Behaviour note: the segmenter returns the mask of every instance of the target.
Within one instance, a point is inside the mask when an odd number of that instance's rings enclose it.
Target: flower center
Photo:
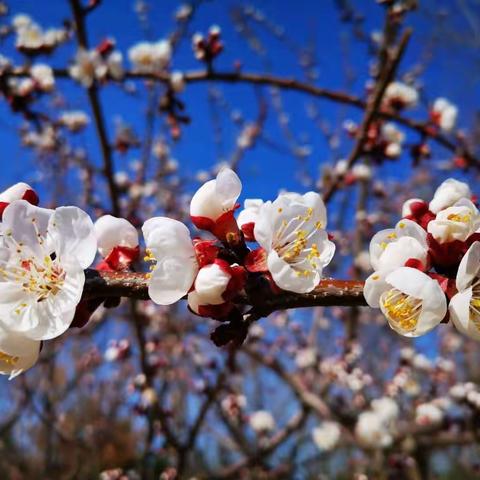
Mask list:
[[[59,262],[55,253],[50,254],[46,252],[45,241],[45,236],[39,232],[34,218],[32,221],[36,234],[37,241],[41,252],[44,252],[42,257],[32,252],[30,248],[22,243],[16,241],[11,232],[6,232],[4,238],[6,244],[16,255],[11,255],[11,260],[7,264],[0,267],[0,275],[3,280],[20,284],[24,292],[34,296],[37,302],[43,301],[51,295],[57,295],[61,290],[65,282],[66,274]],[[19,315],[23,309],[27,307],[27,303],[23,302],[16,306],[15,311]]]
[[[449,215],[448,215],[447,219],[455,222],[466,223],[470,222],[471,218],[471,214],[463,214],[465,215],[457,214],[451,214]]]
[[[302,259],[298,258],[304,253],[313,268],[317,267],[315,259],[320,257],[320,253],[316,244],[312,243],[309,248],[309,241],[316,231],[322,228],[322,221],[317,221],[312,225],[304,225],[311,221],[314,213],[313,208],[307,207],[304,215],[298,215],[289,221],[285,220],[281,222],[280,228],[276,231],[273,242],[273,247],[280,257],[289,264]],[[312,272],[306,270],[301,273],[308,276]],[[278,208],[278,214],[282,213],[284,209]]]
[[[58,294],[64,284],[66,274],[62,268],[49,256],[45,256],[42,263],[34,260],[22,260],[21,266],[24,270],[21,275],[23,281],[22,286],[26,292],[36,294],[38,302],[45,300],[50,295],[54,295]]]
[[[3,362],[10,366],[13,366],[18,362],[19,358],[19,357],[9,355],[4,353],[0,351],[0,362]]]
[[[405,294],[394,288],[383,293],[380,299],[380,306],[382,311],[388,320],[405,332],[413,331],[417,325],[421,311],[422,301]]]
[[[469,313],[470,321],[474,324],[476,328],[480,331],[480,278],[477,278],[472,286],[472,297],[470,301],[470,306]]]

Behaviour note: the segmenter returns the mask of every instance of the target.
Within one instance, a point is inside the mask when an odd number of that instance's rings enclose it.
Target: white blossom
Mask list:
[[[450,317],[453,323],[460,332],[475,340],[480,340],[480,242],[476,241],[471,246],[462,259],[459,266],[456,279],[456,286],[458,291],[450,301],[449,308]]]
[[[446,298],[438,283],[423,272],[409,267],[401,267],[389,272],[375,272],[366,279],[364,290],[364,296],[370,306],[374,308],[380,308],[385,316],[391,328],[400,334],[409,337],[415,337],[427,333],[439,324],[445,316],[447,309]]]
[[[443,131],[448,132],[452,131],[456,124],[458,112],[458,108],[453,104],[445,98],[441,97],[437,98],[433,104],[431,112],[434,121]]]
[[[335,252],[335,246],[329,239],[326,231],[327,219],[326,208],[319,194],[311,191],[302,196],[291,193],[279,195],[275,201],[265,202],[260,208],[254,230],[255,239],[266,252],[268,269],[272,275],[273,281],[282,289],[300,293],[308,292],[314,289],[321,279],[323,268],[329,264]]]
[[[398,405],[392,398],[388,397],[382,397],[372,401],[371,406],[372,410],[378,414],[383,421],[387,423],[396,421],[399,415],[399,409]]]
[[[182,72],[178,71],[173,71],[170,77],[170,81],[173,91],[177,93],[180,93],[184,91],[186,83],[185,82],[184,74]]]
[[[355,428],[355,435],[359,443],[365,448],[380,449],[389,447],[393,442],[393,437],[388,427],[378,413],[373,411],[367,411],[361,413],[358,418]]]
[[[275,421],[271,413],[262,409],[251,414],[249,419],[249,423],[252,429],[258,433],[262,433],[274,430],[275,428]]]
[[[42,91],[49,92],[53,90],[55,86],[55,80],[52,68],[45,64],[36,64],[31,67],[30,71],[30,75],[37,85]]]
[[[384,150],[385,156],[392,158],[397,158],[402,152],[402,146],[405,139],[405,135],[402,131],[398,129],[394,123],[389,122],[382,125],[381,129],[380,134],[381,141],[385,144]]]
[[[59,124],[65,127],[72,132],[79,132],[87,126],[90,121],[89,116],[85,112],[81,111],[66,111],[61,114],[58,120]]]
[[[170,42],[167,40],[161,40],[155,43],[149,42],[140,42],[130,48],[128,52],[128,56],[136,71],[140,73],[153,73],[162,71],[167,67],[170,61],[172,52]]]
[[[218,174],[216,178],[207,182],[199,188],[192,198],[190,206],[190,214],[195,224],[195,217],[206,219],[215,222],[223,215],[234,210],[236,205],[237,200],[241,192],[242,186],[241,182],[236,173],[232,169],[224,168]]]
[[[388,85],[385,91],[384,98],[385,101],[395,106],[406,107],[413,107],[417,104],[418,100],[418,94],[417,90],[413,87],[402,82],[394,81]]]
[[[1,328],[0,329],[0,374],[5,375],[9,375],[11,379],[33,366],[38,359],[41,341],[31,339],[24,335]]]
[[[434,425],[438,425],[442,423],[444,417],[444,413],[439,407],[432,403],[424,403],[418,405],[415,410],[415,421],[418,425],[427,426]]]
[[[57,337],[69,327],[82,294],[85,280],[84,269],[90,266],[96,254],[96,241],[91,220],[86,213],[75,207],[60,207],[54,211],[36,207],[23,200],[18,200],[11,203],[4,211],[2,224],[3,234],[0,245],[0,328],[20,334],[34,340],[44,340]]]
[[[325,451],[330,451],[334,449],[337,445],[340,439],[341,435],[341,429],[339,424],[335,422],[330,421],[326,421],[321,423],[318,427],[314,428],[312,432],[312,437],[315,444],[320,450]]]
[[[311,367],[315,365],[317,358],[317,354],[315,349],[310,347],[299,349],[295,357],[295,363],[299,369],[303,369]]]

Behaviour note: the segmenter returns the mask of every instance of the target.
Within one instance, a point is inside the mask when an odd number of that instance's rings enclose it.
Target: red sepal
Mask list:
[[[197,228],[209,231],[221,241],[234,245],[240,243],[242,239],[242,235],[234,216],[234,210],[238,208],[240,204],[236,204],[234,209],[226,212],[215,220],[206,217],[198,216],[191,216],[192,221]]]
[[[431,110],[429,114],[431,120],[434,125],[439,126],[440,124],[441,116],[442,116],[440,112],[435,111]]]
[[[456,283],[454,279],[438,274],[434,273],[429,273],[428,276],[437,281],[440,286],[442,290],[447,296],[450,300],[457,292]]]
[[[247,273],[245,269],[241,266],[233,266],[229,268],[229,272],[231,276],[229,283],[228,283],[224,293],[222,295],[223,299],[227,301],[231,300],[237,296],[240,291],[244,289],[247,277]]]
[[[121,246],[116,246],[118,247],[114,247],[107,257],[97,266],[97,270],[108,271],[117,271],[124,270],[130,267],[133,262],[138,259],[140,252],[139,246],[133,248]]]
[[[254,235],[254,231],[255,223],[253,222],[249,222],[244,224],[240,227],[244,235],[245,240],[251,242],[252,242],[256,241]]]
[[[198,308],[198,315],[204,317],[208,317],[214,319],[221,319],[227,317],[232,310],[234,306],[234,304],[230,302],[226,302],[221,304],[215,305],[200,305]]]
[[[426,265],[425,265],[418,259],[414,258],[410,258],[405,262],[404,266],[407,267],[416,269],[421,271],[424,272],[426,271]]]
[[[404,218],[413,221],[419,225],[426,230],[430,221],[436,218],[436,215],[430,211],[427,203],[423,201],[417,201],[419,202],[414,202],[410,205],[410,209],[412,213]]]
[[[102,41],[96,48],[97,52],[101,55],[104,56],[112,52],[115,46],[115,42],[111,39],[108,38],[103,40]]]
[[[39,203],[39,198],[37,194],[34,190],[29,189],[27,190],[26,190],[22,197],[23,200],[25,200],[31,204],[37,206]]]
[[[214,244],[217,243],[213,240],[202,240],[197,238],[193,239],[193,243],[198,264],[200,269],[205,266],[214,262],[217,257],[219,252],[219,248]]]
[[[449,268],[458,266],[461,260],[469,247],[469,243],[458,240],[455,240],[451,242],[443,243],[439,243],[429,232],[427,235],[427,240],[429,247],[429,252],[434,267],[438,267]],[[469,239],[473,237],[473,234]]]
[[[4,211],[9,204],[8,202],[0,202],[0,221],[1,219]]]
[[[250,251],[246,256],[244,261],[244,265],[246,269],[250,272],[268,272],[267,257],[267,252],[261,246],[260,248]]]
[[[34,190],[30,189],[27,189],[24,193],[21,199],[26,201],[35,206],[37,206],[39,202],[39,198],[37,194]],[[4,211],[10,203],[11,202],[1,202],[0,200],[0,220],[2,219],[3,213]]]

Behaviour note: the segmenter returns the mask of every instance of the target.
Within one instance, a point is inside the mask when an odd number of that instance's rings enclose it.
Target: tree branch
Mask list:
[[[255,85],[265,85],[298,92],[365,110],[368,103],[360,97],[343,92],[332,90],[296,80],[296,79],[260,73],[246,72],[224,72],[201,70],[195,70],[184,73],[184,79],[187,84],[200,83],[214,81],[225,83],[247,83]],[[378,117],[394,121],[418,133],[423,137],[431,139],[449,151],[462,155],[470,165],[480,168],[480,160],[464,145],[457,144],[438,130],[433,128],[426,122],[407,118],[393,111],[380,109],[377,113]],[[171,76],[168,72],[152,74],[148,73],[140,73],[132,71],[125,71],[125,78],[133,80],[145,80],[158,81],[164,83],[170,83]],[[7,74],[16,77],[29,76],[29,69],[24,67],[17,67]],[[64,68],[53,68],[54,76],[60,78],[69,78],[68,71]]]
[[[94,119],[103,159],[103,173],[108,185],[113,215],[120,216],[120,207],[118,199],[118,189],[115,181],[112,151],[105,125],[105,121],[101,104],[99,99],[97,86],[94,84],[88,88],[87,93]],[[79,0],[69,0],[74,18],[76,35],[78,43],[81,48],[88,49],[88,39],[85,22],[85,14],[87,13],[83,8]]]
[[[323,306],[367,306],[366,302],[363,296],[363,282],[346,280],[324,279],[311,293],[299,294],[284,291],[278,294],[263,295],[257,299],[251,299],[244,297],[237,299],[239,303],[248,304],[259,308],[263,311],[272,312],[277,310]],[[107,272],[88,269],[86,273],[86,279],[83,296],[85,299],[115,297],[121,297],[134,298],[142,300],[148,300],[148,279],[146,273],[120,272]]]

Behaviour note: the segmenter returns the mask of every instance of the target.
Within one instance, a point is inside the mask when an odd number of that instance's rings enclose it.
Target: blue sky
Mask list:
[[[226,48],[216,64],[218,70],[231,70],[235,60],[241,60],[245,71],[269,71],[279,75],[304,78],[296,56],[291,49],[311,44],[317,51],[319,84],[334,89],[346,89],[345,65],[353,72],[355,78],[350,88],[355,94],[362,94],[368,71],[366,46],[355,41],[348,27],[340,23],[333,1],[312,2],[307,0],[293,2],[269,0],[254,2],[272,23],[283,26],[290,41],[287,46],[251,22],[268,54],[264,59],[253,53],[231,25],[230,9],[239,2],[225,0],[207,2],[199,9],[192,26],[191,31],[206,31],[211,24],[219,24],[222,28]],[[188,86],[182,96],[193,123],[184,129],[182,140],[173,147],[173,153],[180,163],[182,173],[193,176],[198,169],[210,167],[220,161],[228,159],[234,149],[237,130],[225,114],[220,113],[223,139],[221,152],[215,147],[206,84]],[[293,190],[304,189],[295,173],[299,162],[286,152],[288,148],[273,109],[270,105],[266,134],[281,150],[271,148],[263,142],[247,153],[240,166],[245,196],[273,197],[281,188]],[[444,30],[423,77],[428,89],[424,95],[425,102],[443,94],[458,103],[461,109],[461,125],[469,125],[480,94],[476,75],[462,74],[471,58],[470,52],[444,46]],[[109,35],[116,38],[119,48],[124,52],[144,35],[134,12],[132,0],[107,1],[88,18],[89,34],[92,46]],[[306,106],[311,99],[299,93],[282,92],[282,101],[290,119],[290,127],[298,145],[308,147],[312,153],[307,159],[307,170],[314,175],[321,164],[333,162],[322,133],[306,116]],[[0,141],[2,145],[2,187],[19,180],[32,180],[34,162],[31,155],[19,146],[16,130],[20,119],[13,118],[5,105],[0,104]],[[116,116],[120,116],[133,125],[138,134],[142,135],[144,123],[145,96],[141,87],[137,98],[127,97],[116,85],[102,89],[101,95],[110,128]],[[30,0],[16,0],[13,11],[29,13],[44,27],[59,25],[69,15],[68,1],[64,0],[41,2]],[[409,21],[416,31],[399,72],[425,56],[427,41],[439,25],[424,10],[410,15]],[[229,109],[241,112],[247,121],[256,119],[257,109],[254,87],[248,85],[223,85],[222,89]],[[172,15],[181,2],[167,0],[152,3],[150,21],[153,38],[164,38],[173,28]],[[317,103],[324,120],[337,127],[346,111],[351,118],[358,119],[361,113],[320,99]],[[369,0],[353,2],[366,16],[366,30],[381,29],[382,9]],[[71,107],[89,110],[85,93],[82,88],[67,80],[59,82],[60,89],[68,97]],[[189,41],[184,41],[173,61],[173,69],[187,70],[199,68],[199,64],[193,57]],[[94,132],[92,127],[73,141],[86,147],[93,159],[99,162],[99,149]],[[385,166],[382,176],[407,177],[409,173],[409,160]],[[73,43],[60,48],[50,64],[64,66],[74,53]],[[448,17],[448,28],[468,33],[468,25],[460,13]],[[139,154],[133,151],[124,157],[119,155],[115,161],[117,169],[122,169]],[[438,14],[444,5],[451,10],[455,1],[433,2]],[[3,53],[16,57],[10,38],[2,48]],[[343,154],[347,154],[350,142],[345,140]],[[265,95],[270,104],[269,93],[265,88]],[[448,153],[440,150],[439,158]]]

